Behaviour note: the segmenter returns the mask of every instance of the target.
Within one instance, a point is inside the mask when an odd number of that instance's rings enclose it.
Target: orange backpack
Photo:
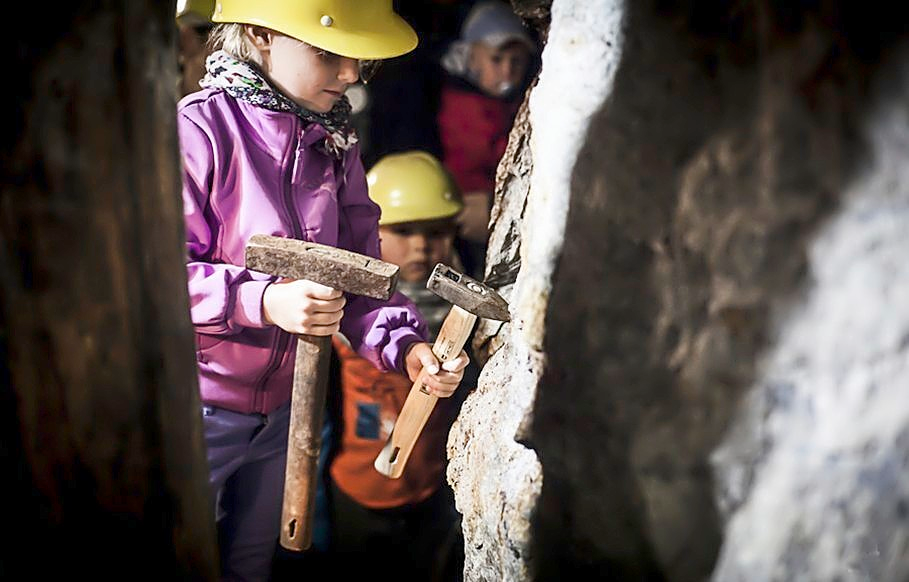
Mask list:
[[[377,472],[373,463],[385,444],[412,385],[411,381],[400,373],[379,371],[373,364],[361,357],[343,340],[334,337],[332,342],[340,361],[341,414],[340,440],[329,469],[331,478],[343,492],[362,505],[374,509],[382,509],[417,503],[431,496],[443,482],[446,465],[446,444],[448,433],[456,412],[454,398],[440,398],[417,442],[400,479],[390,479]]]

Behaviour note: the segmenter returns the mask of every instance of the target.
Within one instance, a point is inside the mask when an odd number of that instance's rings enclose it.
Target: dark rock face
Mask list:
[[[0,553],[0,579],[217,580],[218,572],[216,532],[202,429],[186,277],[180,163],[175,114],[177,68],[174,50],[174,4],[127,1],[115,2],[71,2],[51,6],[27,3],[17,7],[17,19],[41,24],[41,35],[22,27],[5,36],[7,73],[16,85],[1,97],[7,129],[0,138],[0,399],[0,445],[6,495],[6,537]]]
[[[905,147],[909,134],[905,105],[909,89],[909,50],[904,50],[877,73],[860,132],[867,149],[863,165],[841,191],[839,208],[808,246],[808,268],[804,293],[778,313],[756,380],[722,444],[713,454],[718,504],[726,520],[722,552],[714,573],[715,580],[781,580],[785,579],[902,581],[908,575],[906,500],[909,493],[909,410],[904,397],[909,375],[909,312],[896,297],[909,296],[909,270],[904,259],[909,245],[909,182]]]
[[[769,3],[556,2],[549,11],[515,2],[551,21],[539,84],[530,95],[529,126],[512,134],[513,151],[501,164],[489,275],[518,271],[502,288],[512,301],[514,321],[506,326],[480,326],[475,344],[495,352],[451,437],[451,474],[465,519],[468,579],[761,580],[901,580],[909,576],[905,546],[909,399],[898,395],[909,383],[909,309],[893,305],[896,296],[908,296],[906,270],[893,258],[909,250],[905,133],[906,62],[901,39],[876,25],[880,18],[903,22],[906,16],[827,5],[798,6]],[[501,420],[491,432],[489,408]]]

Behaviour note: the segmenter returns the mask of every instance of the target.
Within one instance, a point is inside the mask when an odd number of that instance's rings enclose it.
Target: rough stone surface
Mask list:
[[[474,343],[488,363],[450,438],[450,477],[464,521],[467,580],[906,580],[907,411],[898,390],[908,385],[906,311],[895,297],[906,296],[905,268],[895,263],[909,248],[901,166],[906,166],[905,104],[881,115],[869,83],[892,84],[906,56],[897,51],[899,35],[875,23],[906,21],[902,11],[876,12],[829,4],[691,2],[687,3],[555,0],[548,12],[537,1],[527,8],[549,25],[541,75],[500,169],[488,274],[512,303],[512,324],[480,324]]]
[[[593,3],[556,5],[551,16],[559,32],[548,38],[539,82],[531,92],[529,107],[522,108],[506,154],[500,166],[486,279],[512,302],[513,323],[504,325],[481,321],[474,339],[482,360],[494,353],[483,372],[476,392],[467,399],[449,440],[449,479],[455,487],[458,508],[464,515],[466,580],[528,580],[535,570],[530,534],[541,483],[538,456],[522,444],[527,437],[535,390],[544,367],[541,352],[548,292],[567,214],[572,168],[587,128],[587,118],[597,110],[608,92],[609,76],[585,75],[582,69],[591,61],[611,60],[609,43],[618,42],[621,3],[601,0]],[[566,96],[564,88],[570,84],[577,89]]]
[[[213,581],[218,578],[216,530],[210,494],[186,278],[181,176],[175,113],[176,79],[174,4],[126,0],[45,5],[27,3],[16,7],[22,22],[41,22],[41,35],[19,27],[3,38],[10,56],[5,70],[16,86],[1,97],[5,128],[0,140],[0,357],[0,461],[3,465],[6,534],[0,553],[0,579],[183,580]]]
[[[823,228],[809,248],[809,281],[803,298],[778,313],[770,349],[734,428],[714,456],[718,479],[718,502],[729,520],[714,581],[824,580],[898,582],[909,576],[909,334],[909,260],[909,168],[907,164],[909,132],[909,52],[898,64],[897,79],[886,78],[884,101],[864,128],[872,157],[845,191],[842,209]]]

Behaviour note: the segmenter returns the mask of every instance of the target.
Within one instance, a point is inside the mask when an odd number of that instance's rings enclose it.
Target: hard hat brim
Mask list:
[[[418,41],[417,33],[406,21],[394,12],[387,13],[378,18],[364,19],[347,19],[327,25],[321,23],[316,14],[305,14],[297,19],[280,19],[277,15],[265,14],[261,16],[245,13],[239,10],[224,9],[220,12],[216,9],[211,21],[218,23],[240,23],[257,25],[269,28],[295,38],[316,47],[345,57],[357,59],[387,59],[406,54],[416,48]]]
[[[378,224],[381,226],[389,226],[397,224],[420,222],[427,222],[448,219],[453,219],[459,214],[463,207],[462,204],[453,203],[443,210],[428,211],[423,208],[414,208],[382,207],[380,218]]]
[[[375,28],[368,30],[333,30],[329,28],[312,31],[311,40],[302,39],[312,45],[339,55],[356,59],[387,59],[410,53],[418,44],[418,36],[406,21],[395,15],[384,23],[379,31]]]

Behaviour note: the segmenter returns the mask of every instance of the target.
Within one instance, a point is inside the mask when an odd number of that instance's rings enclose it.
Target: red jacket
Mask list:
[[[466,194],[475,191],[493,192],[497,166],[505,150],[509,133],[520,103],[520,98],[506,100],[488,96],[465,81],[449,76],[442,86],[438,122],[443,154],[443,163],[452,175],[461,192]]]

